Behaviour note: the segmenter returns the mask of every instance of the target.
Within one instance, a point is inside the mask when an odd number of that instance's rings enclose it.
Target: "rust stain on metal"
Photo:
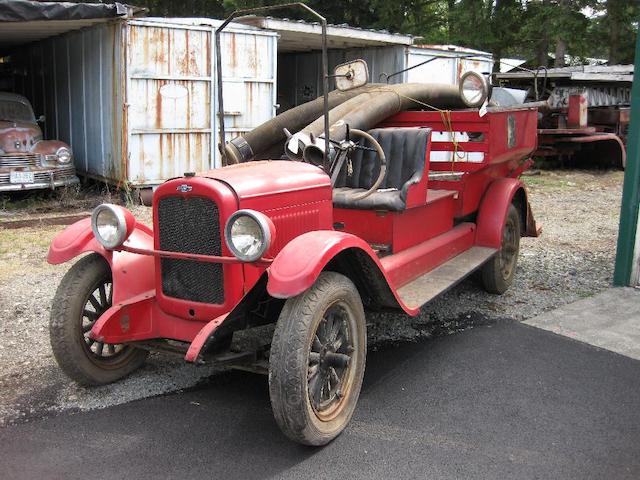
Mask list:
[[[143,182],[145,181],[145,177],[144,172],[146,172],[146,159],[144,147],[144,143],[145,142],[142,141],[138,142],[139,146],[139,161],[142,168],[140,169],[141,173],[138,179],[139,181]]]
[[[186,138],[186,166],[187,164],[191,170],[193,163],[194,165],[193,159],[191,155],[191,144],[192,138],[200,136],[196,134],[197,135],[187,135]]]
[[[205,170],[205,166],[203,164],[204,160],[204,156],[202,154],[202,135],[195,135],[194,140],[194,146],[195,152],[194,152],[197,168],[199,171]]]
[[[252,73],[254,77],[258,77],[258,69],[259,71],[258,65],[259,61],[258,60],[258,48],[257,37],[253,35],[253,48],[251,52],[250,59],[250,65],[252,69]]]
[[[125,314],[122,315],[120,319],[120,323],[121,331],[124,333],[128,332],[130,327],[130,320],[129,315],[125,313]]]
[[[191,82],[181,82],[180,84],[185,87],[188,92],[186,102],[187,100],[187,112],[186,110],[187,123],[186,127],[191,129],[192,123],[192,97],[195,95],[193,90],[193,86]]]
[[[166,64],[168,68],[170,74],[173,74],[172,67],[171,57],[172,47],[172,41],[173,31],[169,30],[167,34],[167,41],[166,60]]]
[[[159,153],[160,159],[159,159],[161,164],[163,163],[164,153],[162,138],[161,137],[159,143],[158,141],[159,147]]]
[[[155,90],[156,102],[155,108],[156,110],[155,121],[155,125],[158,129],[162,127],[162,100],[161,87],[166,83],[158,80],[157,87]]]
[[[167,148],[168,152],[166,158],[171,159],[172,163],[175,159],[174,140],[174,134],[168,134],[165,136],[167,143]],[[168,162],[162,161],[163,166],[166,162],[168,165]]]
[[[230,36],[230,49],[229,47],[230,53],[230,65],[232,70],[235,70],[237,64],[237,60],[236,55],[237,57],[236,44],[236,35],[232,34]]]
[[[210,76],[212,72],[211,71],[211,45],[212,33],[207,32],[206,37],[204,44],[205,52],[205,60],[206,70],[205,75]]]
[[[185,59],[186,63],[185,68],[185,73],[188,74],[191,70],[191,65],[194,61],[191,57],[190,46],[189,41],[190,43],[190,32],[186,29],[184,33],[185,35]]]
[[[111,141],[114,148],[114,158],[112,159],[113,167],[118,169],[115,176],[118,180],[118,185],[127,181],[127,164],[125,155],[126,141],[127,134],[126,125],[126,92],[124,99],[115,93],[112,97],[112,113],[111,117],[112,123],[111,135],[112,135]],[[118,26],[115,24],[109,26],[109,37],[111,42],[112,72],[112,92],[118,92],[118,85],[125,85],[126,53],[126,42],[122,42],[119,59],[116,50],[116,42],[118,38],[117,31]],[[122,130],[118,131],[118,115],[120,112],[122,116],[122,122],[121,126]],[[116,151],[118,144],[121,149],[120,154]],[[124,36],[124,30],[120,29],[119,34]],[[122,67],[117,69],[117,64]]]

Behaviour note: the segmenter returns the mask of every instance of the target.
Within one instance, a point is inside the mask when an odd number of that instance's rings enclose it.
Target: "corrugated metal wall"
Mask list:
[[[278,102],[282,111],[314,99],[322,94],[321,53],[315,52],[291,53],[278,54]],[[393,46],[389,47],[361,48],[338,50],[329,50],[328,54],[330,74],[336,65],[358,58],[364,59],[368,65],[371,82],[379,82],[382,74],[389,74],[403,69],[405,64],[404,47],[400,46]],[[389,83],[400,83],[403,77],[399,76]],[[332,79],[330,89],[336,88]]]
[[[126,29],[127,61],[126,103],[127,113],[124,129],[127,133],[129,180],[136,184],[156,184],[165,179],[180,175],[187,171],[202,171],[211,168],[212,110],[212,62],[210,28],[182,27],[148,24],[144,22],[129,22]]]
[[[406,82],[415,82],[422,83],[430,82],[456,84],[457,79],[457,63],[458,59],[454,57],[441,57],[435,60],[407,71],[403,75]],[[405,68],[415,66],[434,58],[434,55],[428,51],[420,49],[412,49],[410,48],[405,51],[406,59]]]
[[[380,82],[385,83],[387,76],[423,62],[437,56],[437,59],[408,71],[390,78],[388,83],[417,82],[436,82],[456,84],[461,75],[468,70],[483,72],[491,72],[492,60],[481,58],[461,58],[466,52],[449,52],[402,46],[359,48],[329,51],[329,68],[331,72],[336,65],[359,58],[364,59],[368,64],[371,83]],[[278,102],[282,111],[316,98],[322,94],[321,73],[321,54],[315,52],[285,53],[279,55],[278,77]]]
[[[161,23],[150,20],[129,21],[126,34],[127,56],[127,115],[129,178],[134,184],[155,184],[188,171],[202,171],[221,165],[217,148],[218,136],[214,41],[214,26]],[[250,130],[275,115],[276,61],[277,38],[275,33],[228,28],[221,37],[226,132],[228,140]]]
[[[115,22],[72,32],[31,45],[15,53],[23,71],[16,83],[16,90],[31,100],[37,115],[43,114],[47,117],[44,127],[46,138],[63,140],[73,147],[77,172],[114,183],[128,182],[134,185],[155,185],[187,171],[202,171],[219,165],[215,85],[214,29],[220,22],[205,19],[203,25],[173,23],[169,20],[141,19]],[[277,34],[242,27],[226,29],[222,36],[225,121],[229,139],[249,130],[275,115],[277,50]]]
[[[223,87],[225,114],[225,129],[227,141],[254,128],[273,117],[276,112],[277,46],[277,36],[274,32],[253,31],[243,32],[239,30],[224,30],[221,38]]]
[[[97,177],[118,180],[124,177],[124,168],[121,152],[122,92],[119,87],[122,71],[122,45],[120,41],[123,23],[118,22],[93,27],[44,40],[17,51],[14,57],[24,68],[24,74],[16,84],[16,90],[24,95],[32,102],[36,115],[45,115],[46,119],[43,126],[45,138],[65,141],[72,146],[76,168],[81,172]]]
[[[477,56],[464,58],[471,53],[463,51],[459,52],[455,51],[447,51],[414,47],[408,47],[406,50],[406,68],[415,65],[420,65],[404,73],[406,82],[436,82],[456,84],[461,76],[468,71],[475,71],[481,73],[490,73],[492,69],[493,63],[492,58]],[[436,59],[422,65],[419,64],[431,59]]]

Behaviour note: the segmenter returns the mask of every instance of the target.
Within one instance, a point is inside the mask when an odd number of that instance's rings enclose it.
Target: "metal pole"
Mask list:
[[[628,139],[627,160],[625,171],[620,220],[615,267],[613,282],[615,286],[630,286],[638,281],[638,265],[633,263],[638,262],[640,253],[640,247],[636,248],[640,202],[640,35],[638,35],[636,45],[634,76],[631,104],[631,121]],[[636,278],[631,277],[635,274]]]
[[[327,28],[326,19],[321,18],[322,28],[322,55],[323,81],[324,125],[324,142],[325,146],[324,150],[323,165],[325,172],[329,173],[330,169],[328,158],[329,158],[330,139],[329,138],[329,102],[328,98],[329,86],[328,63],[327,40],[326,30]]]
[[[323,75],[324,120],[325,151],[324,158],[325,171],[328,171],[329,136],[328,101],[329,85],[328,64],[327,41],[327,23],[324,17],[304,3],[296,2],[291,3],[237,10],[232,13],[215,31],[215,40],[217,76],[218,111],[219,123],[219,139],[220,137],[219,149],[222,156],[222,164],[226,165],[225,138],[223,95],[222,66],[220,44],[220,38],[222,30],[235,18],[240,15],[249,14],[292,7],[300,7],[307,11],[319,19],[322,27],[322,53]]]
[[[220,51],[221,47],[220,34],[221,30],[225,27],[228,22],[224,22],[215,32],[216,65],[217,94],[218,106],[218,118],[220,142],[218,148],[221,155],[221,163],[224,167],[227,163],[226,154],[224,146],[225,142],[224,110],[223,97],[223,89],[222,64]]]

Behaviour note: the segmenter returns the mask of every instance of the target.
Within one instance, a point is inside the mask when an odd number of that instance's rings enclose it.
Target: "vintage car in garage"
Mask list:
[[[16,191],[32,189],[52,189],[63,186],[75,184],[79,182],[75,172],[71,147],[66,143],[56,140],[44,140],[41,128],[36,120],[30,102],[23,96],[14,93],[0,92],[0,192],[7,191]]]

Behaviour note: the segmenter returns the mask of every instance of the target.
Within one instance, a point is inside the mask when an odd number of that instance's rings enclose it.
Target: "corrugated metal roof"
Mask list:
[[[76,30],[112,20],[112,19],[99,18],[95,19],[71,20],[63,21],[50,20],[23,22],[0,23],[0,49],[7,49],[65,33],[74,30]]]
[[[205,26],[217,28],[222,24],[224,20],[202,17],[139,17],[134,21],[149,24],[153,23],[157,24],[175,26],[175,25],[192,26]],[[241,31],[263,32],[266,34],[277,35],[277,32],[264,32],[264,30],[260,28],[235,21],[232,21],[227,28]]]
[[[466,54],[476,54],[482,56],[492,57],[492,54],[488,52],[478,50],[460,46],[447,44],[446,45],[424,44],[418,45],[413,45],[413,47],[422,49],[442,51],[449,52],[461,53]]]
[[[280,36],[278,49],[282,52],[287,52],[317,50],[321,49],[322,44],[321,27],[320,23],[280,18],[256,16],[246,16],[236,19],[237,22],[278,32]],[[392,33],[385,30],[373,30],[350,26],[345,24],[340,25],[328,24],[327,29],[327,42],[329,48],[351,48],[377,46],[404,45],[412,45],[414,36]]]
[[[20,0],[15,0],[10,2],[4,2],[0,11],[0,50],[7,50],[14,47],[37,41],[71,31],[110,21],[119,18],[127,18],[142,10],[138,8],[118,3],[108,4],[90,4],[63,2],[43,2]]]
[[[547,78],[571,80],[572,81],[594,81],[617,82],[633,82],[634,65],[614,65],[610,66],[596,65],[583,65],[577,66],[557,67],[539,70],[537,74],[538,78]],[[534,77],[534,73],[526,71],[517,71],[498,74],[497,79],[529,79]]]

